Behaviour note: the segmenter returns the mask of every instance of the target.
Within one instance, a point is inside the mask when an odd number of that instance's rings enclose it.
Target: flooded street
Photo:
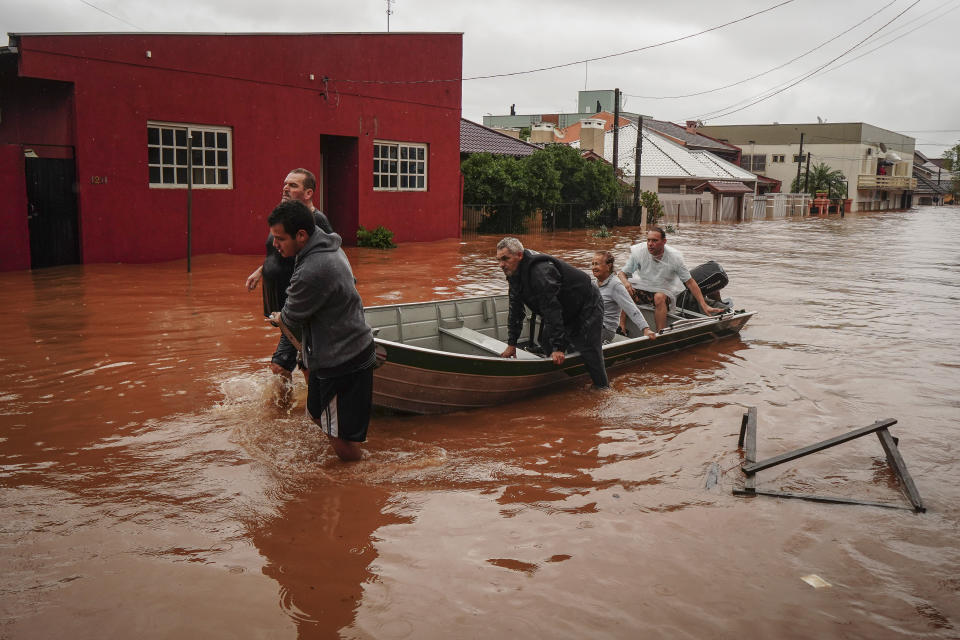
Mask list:
[[[713,258],[726,268],[735,307],[758,311],[739,337],[702,345],[612,372],[612,394],[578,388],[492,409],[438,416],[374,416],[361,463],[342,465],[303,412],[304,384],[299,378],[292,410],[278,406],[278,380],[267,372],[277,333],[262,320],[260,292],[247,293],[243,280],[262,260],[255,256],[199,256],[188,275],[184,264],[75,266],[0,275],[0,288],[8,300],[0,328],[0,638],[736,638],[960,638],[960,345],[960,208],[928,209],[824,219],[755,222],[736,226],[685,225],[667,239],[692,266]],[[741,415],[748,405],[758,407],[758,458],[770,457],[887,418],[928,513],[731,495],[743,482],[737,445]],[[348,249],[366,306],[507,291],[494,259],[496,236],[403,246],[391,251]],[[897,503],[908,507],[876,437],[869,436],[757,474],[759,488]],[[586,270],[593,250],[612,248],[621,267],[639,229],[625,228],[602,240],[583,230],[523,239],[530,248],[550,252]],[[800,579],[812,573],[832,585],[815,589]],[[718,486],[705,488],[713,464],[721,469]]]

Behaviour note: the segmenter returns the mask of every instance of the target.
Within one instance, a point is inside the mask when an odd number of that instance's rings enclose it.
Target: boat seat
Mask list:
[[[507,347],[507,343],[466,327],[448,328],[440,326],[439,329],[440,333],[451,336],[457,339],[467,343],[480,349],[499,356]],[[533,359],[540,360],[540,357],[518,348],[516,352],[517,359],[522,359],[529,360]]]

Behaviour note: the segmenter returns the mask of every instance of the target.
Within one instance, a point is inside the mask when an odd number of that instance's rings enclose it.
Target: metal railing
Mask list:
[[[857,189],[869,189],[899,190],[916,189],[917,185],[916,178],[901,176],[873,175],[859,175],[857,183]]]

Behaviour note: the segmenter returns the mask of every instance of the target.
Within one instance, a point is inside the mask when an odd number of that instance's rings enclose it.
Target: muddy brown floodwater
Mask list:
[[[0,325],[0,638],[960,638],[960,329],[960,208],[925,209],[845,218],[757,222],[738,226],[684,226],[668,240],[684,252],[689,266],[714,258],[727,268],[735,306],[759,311],[740,337],[696,347],[613,373],[611,394],[575,389],[487,410],[432,417],[376,416],[363,462],[341,465],[304,415],[302,380],[291,411],[277,407],[278,387],[265,368],[277,335],[260,317],[260,298],[242,287],[258,256],[201,256],[188,276],[184,262],[155,265],[88,265],[0,275],[6,310]],[[759,407],[758,455],[769,457],[889,417],[928,513],[731,495],[742,482],[737,437],[745,406]],[[505,291],[493,257],[496,237],[404,246],[393,251],[348,250],[366,305]],[[758,487],[906,504],[875,437],[861,439],[758,474]],[[593,248],[613,248],[621,265],[637,229],[621,229],[605,240],[580,230],[524,240],[586,268]],[[813,573],[832,585],[816,589],[800,579]],[[712,465],[720,468],[719,485],[705,488]]]

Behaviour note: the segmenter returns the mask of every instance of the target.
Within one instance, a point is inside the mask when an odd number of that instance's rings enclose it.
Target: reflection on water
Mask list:
[[[960,633],[958,425],[960,358],[954,314],[960,294],[960,213],[947,207],[832,219],[683,227],[669,238],[691,265],[714,258],[727,269],[736,307],[759,310],[741,337],[704,345],[615,371],[609,394],[578,387],[497,408],[432,417],[378,416],[362,462],[343,466],[303,414],[304,382],[296,375],[289,390],[265,369],[277,336],[258,316],[259,299],[241,286],[257,257],[208,256],[195,259],[192,275],[182,265],[95,265],[0,275],[11,309],[0,321],[0,545],[1,637],[296,637],[307,638],[588,637],[956,637]],[[736,443],[743,407],[759,407],[758,454],[771,456],[889,416],[900,420],[892,430],[930,512],[924,514],[731,496],[741,477]],[[366,304],[473,295],[507,289],[493,258],[496,237],[349,252]],[[866,438],[758,474],[760,487],[891,502],[903,500],[877,441]],[[621,263],[638,230],[629,228],[603,240],[581,230],[534,238],[535,246],[586,268],[593,250],[612,247]],[[815,590],[799,579],[813,573],[834,586]]]

